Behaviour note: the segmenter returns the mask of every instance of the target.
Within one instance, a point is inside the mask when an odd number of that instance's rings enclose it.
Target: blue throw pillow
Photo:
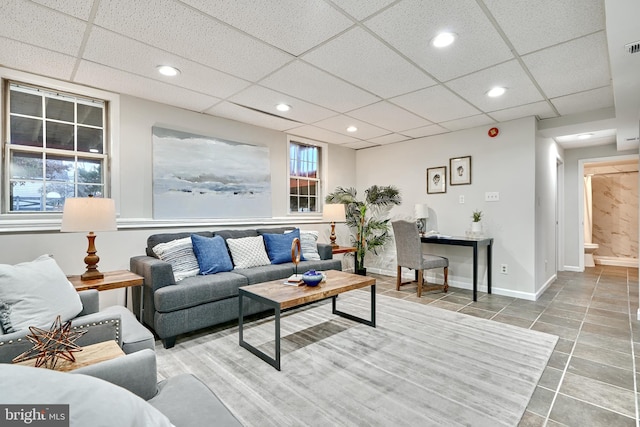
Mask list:
[[[215,236],[211,238],[202,236],[192,233],[191,238],[194,253],[198,262],[201,275],[214,274],[214,273],[231,271],[233,267],[224,239],[220,236]]]
[[[300,229],[296,229],[292,231],[282,234],[263,234],[265,244],[269,258],[272,264],[278,264],[292,262],[291,248],[294,238],[300,239]],[[301,260],[303,260],[302,253],[301,255]]]

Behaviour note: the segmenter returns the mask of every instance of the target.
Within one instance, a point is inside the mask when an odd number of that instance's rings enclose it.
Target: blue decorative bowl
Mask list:
[[[321,273],[314,270],[309,270],[302,275],[302,279],[304,283],[308,286],[316,286],[324,279],[324,275]]]

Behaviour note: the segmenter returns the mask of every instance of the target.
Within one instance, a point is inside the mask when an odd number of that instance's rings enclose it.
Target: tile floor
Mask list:
[[[640,376],[640,323],[637,319],[638,301],[638,269],[606,266],[589,267],[584,273],[559,272],[558,278],[536,302],[479,292],[477,302],[472,301],[472,291],[450,287],[447,295],[438,290],[423,294],[421,299],[417,299],[415,284],[403,285],[400,291],[395,291],[395,277],[376,275],[378,292],[385,295],[432,305],[442,308],[557,335],[560,338],[519,426],[608,426],[638,426],[638,383]]]

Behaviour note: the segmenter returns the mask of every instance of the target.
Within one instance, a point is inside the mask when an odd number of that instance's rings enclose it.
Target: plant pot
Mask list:
[[[471,231],[474,233],[478,234],[482,232],[482,223],[480,222],[472,222],[471,225]]]
[[[363,269],[358,269],[354,272],[358,275],[366,276],[366,268],[361,268]]]

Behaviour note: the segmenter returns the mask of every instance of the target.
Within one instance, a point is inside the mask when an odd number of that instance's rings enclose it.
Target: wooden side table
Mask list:
[[[353,253],[357,251],[356,247],[336,246],[338,247],[332,247],[332,252],[334,255],[337,254]]]
[[[73,353],[76,360],[74,363],[64,359],[58,360],[54,370],[66,372],[116,358],[124,355],[123,351],[114,340],[111,340],[87,346],[82,348],[82,351]],[[36,359],[32,359],[17,363],[19,365],[35,367]]]
[[[93,289],[100,291],[138,286],[143,285],[144,281],[143,277],[127,270],[119,270],[103,273],[104,277],[100,279],[82,280],[80,275],[67,276],[68,280],[72,283],[77,292]],[[144,290],[141,291],[139,319],[142,323],[144,303],[143,305]],[[125,308],[127,305],[127,293],[125,289]]]

